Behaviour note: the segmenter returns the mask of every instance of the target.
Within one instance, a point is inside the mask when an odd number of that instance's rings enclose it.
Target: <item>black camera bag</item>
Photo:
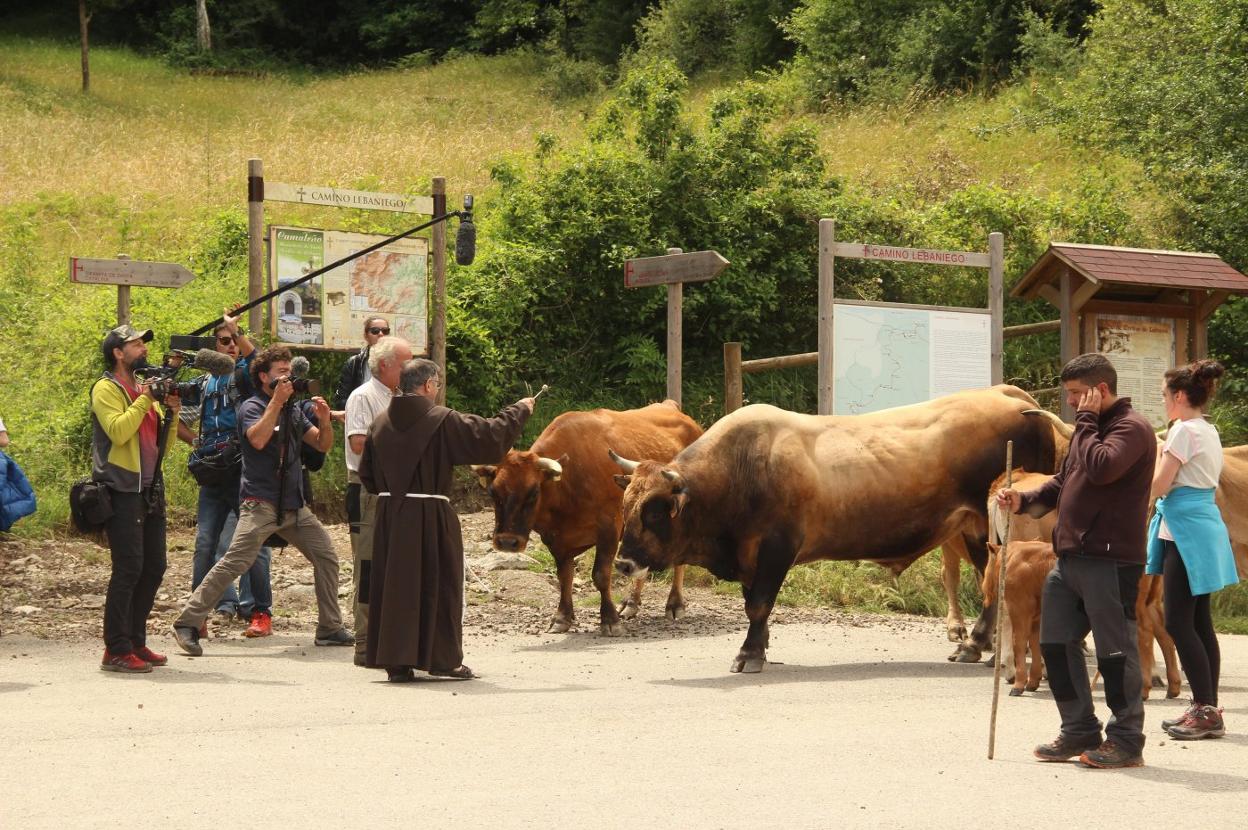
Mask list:
[[[113,515],[110,491],[107,485],[93,481],[89,476],[76,481],[71,485],[69,499],[72,519],[78,531],[85,534],[91,534],[100,531]]]
[[[188,457],[188,470],[200,486],[225,484],[236,481],[241,473],[241,445],[238,435],[230,432],[220,441],[210,445],[196,447]]]

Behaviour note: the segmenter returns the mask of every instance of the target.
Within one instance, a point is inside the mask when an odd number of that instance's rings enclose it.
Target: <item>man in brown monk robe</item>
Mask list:
[[[435,403],[442,376],[436,362],[417,358],[402,365],[398,393],[373,422],[359,462],[358,476],[366,490],[377,495],[365,665],[386,668],[391,682],[414,681],[416,668],[436,677],[471,679],[476,675],[462,663],[464,556],[460,523],[448,500],[453,465],[499,462],[514,443],[534,408],[534,398],[524,398],[490,419],[460,413]]]

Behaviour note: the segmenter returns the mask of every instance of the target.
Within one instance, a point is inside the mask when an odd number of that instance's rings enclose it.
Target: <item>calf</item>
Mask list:
[[[1012,541],[1006,550],[1005,561],[1006,565],[1004,597],[1005,606],[1000,613],[1006,614],[1011,623],[1014,682],[1009,695],[1016,696],[1022,695],[1025,687],[1028,691],[1037,691],[1041,679],[1042,665],[1040,657],[1040,628],[1041,600],[1044,583],[1056,560],[1052,545],[1039,541]],[[990,554],[982,585],[986,607],[994,602],[997,592],[1002,548],[999,544],[989,543]],[[1032,654],[1030,675],[1027,671],[1026,657],[1029,646]]]

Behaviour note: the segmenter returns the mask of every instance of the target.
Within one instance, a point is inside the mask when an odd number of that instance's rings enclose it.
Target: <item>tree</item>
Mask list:
[[[89,92],[90,75],[89,70],[89,56],[88,33],[91,14],[88,10],[87,0],[78,0],[78,10],[81,47],[82,90],[84,94]]]
[[[207,7],[207,0],[196,0],[197,22],[196,33],[197,31],[197,44],[200,52],[208,53],[212,51],[211,34],[210,22]]]

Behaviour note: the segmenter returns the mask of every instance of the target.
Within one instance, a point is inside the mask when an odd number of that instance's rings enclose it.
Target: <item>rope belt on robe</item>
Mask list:
[[[438,499],[449,503],[450,500],[448,496],[437,494],[411,493],[406,493],[401,495],[407,498],[415,498]],[[377,497],[391,497],[393,494],[387,491],[377,493]]]

